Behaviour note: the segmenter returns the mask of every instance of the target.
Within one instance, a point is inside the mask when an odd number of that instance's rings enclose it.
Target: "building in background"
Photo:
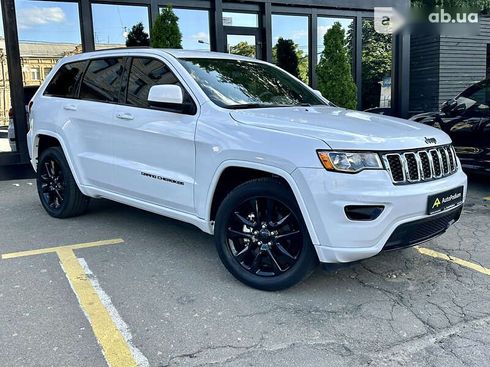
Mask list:
[[[66,56],[82,52],[82,48],[80,44],[72,44],[37,42],[20,42],[19,46],[22,56],[20,60],[24,86],[39,86],[49,73],[60,58]],[[5,39],[0,36],[0,60],[1,64],[0,87],[0,126],[4,126],[8,125],[9,111],[11,107],[10,98],[10,86],[8,74],[7,55],[5,52]]]
[[[2,153],[6,132],[0,125],[0,165],[28,162],[25,134],[27,129],[27,120],[24,112],[23,87],[39,85],[60,57],[74,53],[123,46],[129,30],[140,21],[151,37],[151,24],[164,6],[171,4],[178,18],[183,38],[182,42],[185,49],[246,53],[252,57],[272,62],[276,61],[275,48],[280,38],[292,41],[299,61],[299,77],[313,87],[317,86],[316,66],[324,48],[323,41],[324,35],[336,22],[340,23],[346,38],[353,78],[357,86],[357,105],[359,109],[374,107],[393,107],[394,114],[403,115],[408,112],[408,89],[401,86],[408,83],[408,59],[409,48],[404,35],[392,37],[380,37],[372,32],[373,26],[374,6],[403,8],[409,5],[409,0],[287,0],[128,0],[108,1],[76,0],[56,1],[34,0],[0,0],[4,27],[0,31],[2,42],[3,77],[0,81],[2,94],[0,102],[1,125],[5,125],[9,106],[13,106],[17,148],[16,152]],[[383,66],[378,69],[375,56],[382,47]]]
[[[77,54],[82,52],[82,44],[32,41],[19,41],[19,47],[21,55],[20,62],[22,74],[23,86],[40,86],[49,73],[61,57]],[[7,126],[9,122],[9,111],[11,107],[10,96],[10,87],[7,60],[8,55],[5,52],[5,41],[4,37],[0,37],[0,60],[1,64],[0,87],[0,126]],[[115,46],[112,44],[99,44],[100,49],[111,48]],[[116,46],[123,47],[123,43]]]
[[[480,17],[480,35],[476,36],[420,35],[411,35],[410,91],[410,115],[424,112],[438,111],[442,103],[464,91],[468,87],[482,80],[490,77],[490,17]]]

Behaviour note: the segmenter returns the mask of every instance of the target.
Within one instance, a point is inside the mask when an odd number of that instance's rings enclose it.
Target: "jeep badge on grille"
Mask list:
[[[425,137],[425,140],[426,144],[435,144],[433,145],[437,144],[437,142],[436,138],[433,138]]]

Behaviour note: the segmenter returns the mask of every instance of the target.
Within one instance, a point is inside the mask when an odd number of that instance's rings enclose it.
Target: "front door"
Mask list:
[[[193,201],[195,160],[194,136],[198,114],[186,111],[150,108],[147,99],[150,88],[155,85],[164,84],[172,84],[182,86],[176,76],[163,61],[150,57],[135,57],[128,60],[125,77],[126,95],[114,109],[112,140],[117,191],[126,196],[165,207],[191,213],[195,210]],[[183,87],[184,103],[190,104],[195,103]]]

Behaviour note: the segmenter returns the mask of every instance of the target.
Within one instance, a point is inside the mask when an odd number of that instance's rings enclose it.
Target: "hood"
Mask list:
[[[438,145],[451,143],[449,136],[440,130],[415,122],[387,116],[343,109],[335,107],[284,107],[242,110],[237,110],[230,113],[232,118],[238,122],[264,128],[321,139],[333,149],[356,150],[369,150],[382,151],[412,149],[429,147],[425,138],[435,138]]]

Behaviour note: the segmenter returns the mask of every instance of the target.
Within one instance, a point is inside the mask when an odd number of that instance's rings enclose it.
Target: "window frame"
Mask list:
[[[78,82],[78,87],[76,93],[76,99],[83,101],[102,103],[113,104],[121,104],[121,88],[123,84],[124,80],[123,78],[125,74],[126,70],[126,64],[128,57],[123,55],[114,55],[110,56],[89,58],[82,60],[87,62],[85,69],[79,83]],[[120,82],[119,87],[117,91],[117,101],[107,101],[88,99],[80,97],[81,87],[86,74],[90,65],[93,61],[109,59],[114,59],[122,58],[121,64],[123,68],[121,75],[118,78]]]
[[[127,57],[124,71],[122,77],[123,77],[121,85],[120,98],[120,104],[129,107],[150,110],[155,110],[182,115],[187,115],[196,116],[198,112],[198,104],[195,97],[186,84],[170,63],[155,56],[151,55],[132,55]],[[183,111],[177,111],[176,109],[154,106],[136,106],[127,102],[129,89],[129,83],[132,64],[135,58],[149,59],[157,61],[163,64],[175,77],[178,81],[183,92],[183,95],[188,94],[192,103],[188,112]]]
[[[53,76],[49,81],[46,87],[43,91],[43,97],[57,98],[72,99],[79,99],[80,86],[86,71],[90,61],[90,59],[83,59],[81,60],[64,63],[58,68]],[[72,93],[72,95],[68,96],[63,96],[48,94],[47,90],[55,78],[61,71],[61,69],[68,65],[75,64],[78,63],[84,63],[83,69],[81,72],[81,76],[77,82]]]

